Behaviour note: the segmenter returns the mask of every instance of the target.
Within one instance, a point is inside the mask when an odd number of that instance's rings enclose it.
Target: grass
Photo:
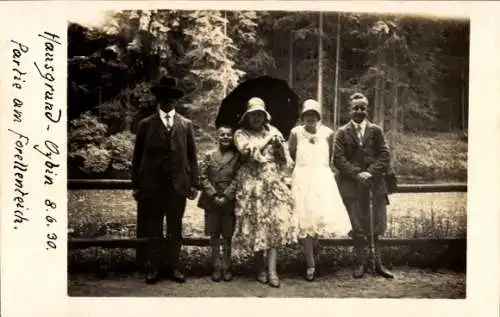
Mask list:
[[[454,181],[463,182],[467,180],[467,156],[468,146],[466,141],[459,135],[451,133],[438,133],[425,136],[414,134],[394,134],[390,136],[393,143],[391,147],[393,150],[394,160],[393,164],[396,175],[407,182],[433,182]]]
[[[388,228],[386,236],[393,237],[466,237],[466,193],[431,193],[427,194],[395,194],[391,196],[391,203],[388,209]],[[136,213],[136,205],[129,190],[71,190],[68,199],[68,215],[70,237],[135,237]],[[444,247],[429,248],[403,247],[391,247],[384,250],[390,265],[412,265],[422,267],[433,267],[444,266],[463,269],[465,262],[465,250],[455,250]],[[85,270],[104,263],[110,268],[119,269],[130,269],[134,267],[135,250],[113,249],[90,248],[85,250],[76,250],[69,253],[69,270]],[[199,274],[206,274],[210,271],[208,248],[198,247],[184,247],[181,255],[187,270]],[[184,221],[184,236],[203,237],[203,211],[196,207],[196,201],[188,201]],[[347,265],[352,262],[350,248],[320,248],[318,266],[331,267],[331,265]],[[303,265],[301,250],[297,247],[288,247],[280,250],[280,268],[287,270],[297,270],[297,265]],[[235,263],[235,270],[244,273],[250,271],[251,256],[236,249],[234,253]]]

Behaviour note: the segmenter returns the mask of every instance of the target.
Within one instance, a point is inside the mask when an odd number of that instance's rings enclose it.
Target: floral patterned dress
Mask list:
[[[261,251],[271,248],[296,243],[298,234],[298,219],[294,211],[294,200],[286,181],[292,173],[290,169],[292,162],[288,151],[288,147],[281,134],[276,128],[267,124],[261,132],[255,132],[245,129],[240,129],[235,132],[235,145],[242,155],[243,162],[238,171],[235,213],[237,217],[234,239],[234,244],[251,252]],[[278,136],[282,141],[279,149],[269,144],[263,148],[262,144],[269,134]]]

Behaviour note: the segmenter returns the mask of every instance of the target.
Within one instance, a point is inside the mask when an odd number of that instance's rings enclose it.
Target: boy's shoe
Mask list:
[[[227,282],[228,282],[232,280],[233,276],[230,270],[228,269],[226,270],[224,270],[223,275],[223,280]]]
[[[221,274],[220,270],[217,269],[213,271],[212,276],[211,276],[213,281],[216,282],[220,282],[221,280]]]
[[[267,284],[268,280],[268,275],[266,271],[261,271],[257,276],[256,278],[260,283]]]

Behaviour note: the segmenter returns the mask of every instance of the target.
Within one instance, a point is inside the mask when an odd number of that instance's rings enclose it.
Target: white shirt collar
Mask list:
[[[366,119],[364,119],[361,123],[357,123],[352,120],[351,121],[356,129],[359,125],[360,126],[362,131],[364,132],[364,131],[366,127],[367,123]]]
[[[167,113],[160,108],[157,109],[159,109],[159,113],[161,118],[165,118],[168,115],[169,118],[173,118],[173,117],[175,114],[176,113],[175,108],[171,110]]]
[[[168,129],[169,129],[173,126],[174,122],[175,109],[173,109],[167,113],[161,109],[159,108],[158,108],[160,119],[165,127]]]

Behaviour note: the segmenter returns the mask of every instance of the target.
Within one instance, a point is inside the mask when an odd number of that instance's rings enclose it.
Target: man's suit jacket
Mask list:
[[[374,196],[388,194],[385,182],[385,176],[388,171],[390,164],[390,158],[388,146],[387,146],[382,128],[368,121],[367,122],[361,145],[353,123],[351,121],[338,129],[335,139],[334,154],[334,166],[338,170],[337,179],[341,195],[345,198],[358,198],[359,186],[355,176],[362,171],[368,171],[372,176],[372,192]]]
[[[159,155],[168,145],[168,141],[165,136],[170,135],[170,146],[171,150],[169,154],[174,165],[169,168],[173,171],[171,175],[173,187],[174,191],[179,195],[188,196],[189,192],[192,187],[197,187],[198,173],[197,159],[193,125],[190,120],[176,113],[173,119],[173,126],[169,135],[166,132],[166,128],[163,124],[158,112],[140,121],[135,144],[132,165],[132,182],[136,195],[137,200],[150,196],[160,196],[165,194],[164,179],[167,175],[162,175],[162,161],[163,157]]]

